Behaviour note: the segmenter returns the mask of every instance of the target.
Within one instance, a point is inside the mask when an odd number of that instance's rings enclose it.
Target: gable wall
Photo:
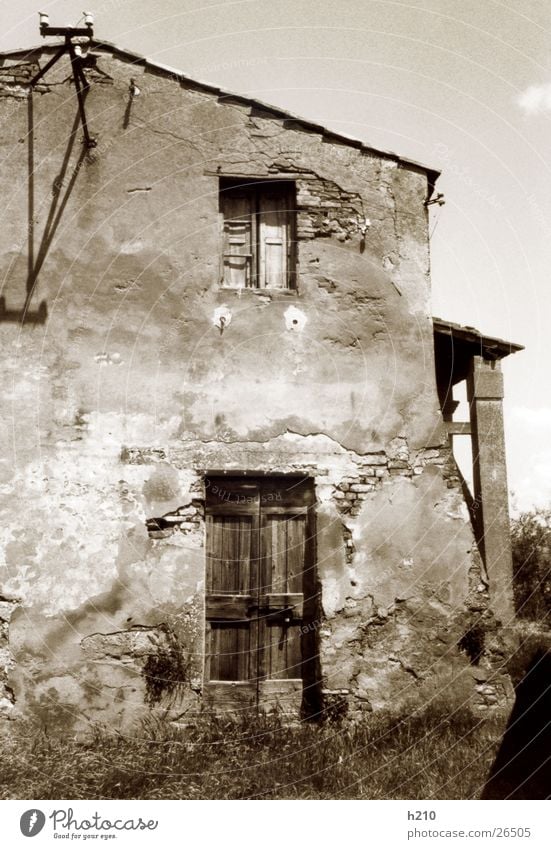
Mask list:
[[[315,477],[317,494],[320,668],[326,701],[343,698],[353,711],[385,704],[460,660],[455,646],[468,618],[469,593],[486,598],[472,559],[472,537],[458,481],[444,438],[435,387],[430,304],[425,172],[384,156],[353,147],[252,106],[129,64],[104,52],[85,105],[96,149],[83,151],[68,66],[58,67],[32,97],[0,73],[1,178],[3,187],[1,274],[6,311],[23,308],[31,252],[39,266],[30,311],[47,302],[47,322],[32,325],[3,320],[1,497],[3,562],[0,585],[10,611],[10,683],[18,709],[80,725],[98,715],[123,724],[142,712],[147,686],[143,671],[147,655],[178,643],[187,661],[183,702],[198,700],[202,688],[204,563],[203,476],[206,469],[301,472]],[[297,186],[298,292],[230,292],[220,287],[221,222],[218,204],[218,175],[293,178]],[[178,531],[150,538],[144,521],[180,508],[185,520]],[[212,324],[215,310],[224,304],[232,314],[223,334]],[[301,311],[302,331],[285,321],[290,306]],[[128,96],[131,78],[142,89],[138,98]],[[366,217],[372,222],[363,240],[360,227]]]

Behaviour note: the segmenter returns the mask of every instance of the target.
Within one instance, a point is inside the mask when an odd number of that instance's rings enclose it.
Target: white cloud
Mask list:
[[[530,86],[517,97],[517,102],[521,109],[527,114],[532,115],[548,111],[551,111],[551,83],[544,85],[534,85]]]
[[[542,428],[551,430],[551,407],[532,408],[523,406],[518,406],[511,409],[511,418],[514,422],[518,422],[527,429],[538,430]]]

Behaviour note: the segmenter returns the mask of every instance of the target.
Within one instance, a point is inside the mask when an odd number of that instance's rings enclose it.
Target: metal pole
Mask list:
[[[45,66],[30,82],[30,87],[34,86],[43,75],[60,59],[65,52],[67,46],[63,46],[55,55]]]
[[[97,145],[96,140],[90,136],[88,129],[84,104],[84,96],[83,91],[87,86],[87,82],[83,77],[82,72],[77,59],[72,42],[68,39],[68,46],[77,96],[79,111],[85,139],[86,146],[91,149]],[[81,84],[84,79],[84,88],[81,88]]]

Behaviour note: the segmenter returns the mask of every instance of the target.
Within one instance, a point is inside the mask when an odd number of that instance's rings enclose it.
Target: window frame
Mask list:
[[[289,179],[275,179],[219,177],[219,209],[221,220],[221,241],[220,284],[224,289],[261,292],[294,292],[297,288],[297,261],[296,240],[297,228],[296,181]],[[250,281],[241,286],[226,282],[226,258],[232,254],[227,249],[227,238],[226,221],[230,221],[225,212],[224,198],[230,198],[232,193],[250,198],[250,267],[248,276]],[[279,195],[287,201],[284,208],[286,233],[285,238],[285,286],[266,285],[266,266],[263,267],[261,239],[262,227],[262,202],[270,194]],[[243,253],[244,258],[249,254]]]

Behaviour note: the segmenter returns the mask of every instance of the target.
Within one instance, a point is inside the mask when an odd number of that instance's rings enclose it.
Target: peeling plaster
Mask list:
[[[437,684],[451,666],[472,673],[457,646],[472,610],[486,611],[488,602],[457,473],[442,424],[435,384],[429,297],[425,172],[270,112],[144,68],[104,50],[100,63],[115,85],[92,85],[86,99],[90,124],[102,142],[80,163],[78,144],[68,151],[64,179],[46,152],[60,149],[74,120],[74,106],[63,95],[62,67],[35,101],[34,237],[47,228],[53,179],[64,205],[63,238],[52,238],[35,284],[36,296],[50,304],[46,328],[6,324],[0,392],[11,417],[2,433],[7,450],[1,470],[0,621],[4,642],[0,644],[0,707],[81,730],[92,718],[128,729],[147,709],[141,671],[150,638],[162,642],[163,627],[169,627],[186,651],[191,671],[178,709],[198,709],[203,684],[205,547],[204,475],[211,470],[308,476],[314,478],[319,618],[310,623],[317,645],[326,709],[346,709],[352,717]],[[289,291],[230,291],[220,286],[219,176],[293,179],[297,193],[297,288]],[[22,306],[28,259],[20,247],[28,242],[28,151],[18,140],[29,137],[28,112],[7,102],[21,93],[9,67],[0,68],[0,120],[6,131],[0,166],[4,184],[16,186],[4,227],[5,303]],[[115,96],[136,76],[143,96],[133,101],[128,125],[140,131],[120,134],[125,104]],[[33,63],[21,71],[26,80],[36,70]]]

